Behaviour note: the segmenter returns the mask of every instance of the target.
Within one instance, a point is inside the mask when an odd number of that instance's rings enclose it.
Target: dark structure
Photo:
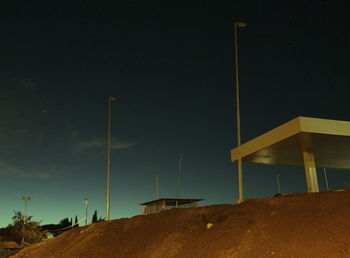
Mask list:
[[[180,208],[197,207],[198,202],[204,200],[202,199],[187,199],[167,198],[163,198],[159,199],[139,204],[143,206],[142,209],[142,214],[145,215],[155,213],[173,208]]]

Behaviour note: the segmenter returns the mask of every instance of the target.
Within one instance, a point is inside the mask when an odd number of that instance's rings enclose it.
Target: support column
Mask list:
[[[319,192],[319,188],[318,184],[317,173],[315,165],[314,154],[311,152],[304,151],[303,153],[304,165],[306,176],[306,177],[308,192]]]
[[[240,157],[238,160],[237,166],[238,164],[238,177],[239,193],[239,199],[237,201],[238,204],[243,202],[243,183],[242,166],[242,160]]]

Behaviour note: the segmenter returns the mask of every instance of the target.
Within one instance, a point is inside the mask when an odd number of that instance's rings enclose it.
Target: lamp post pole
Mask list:
[[[87,218],[88,214],[88,198],[86,198],[84,199],[85,203],[85,219],[86,217],[85,221],[85,225],[87,225],[88,217]]]
[[[24,212],[24,224],[27,224],[27,215],[28,201],[32,200],[31,199],[31,197],[24,197],[23,195],[22,200],[24,200],[25,207]]]
[[[24,212],[24,216],[23,220],[22,231],[21,246],[23,247],[24,243],[24,234],[25,226],[27,223],[27,211],[28,201],[32,200],[31,199],[31,197],[27,197],[23,196],[21,199],[23,200],[25,205]]]
[[[235,55],[235,65],[236,97],[236,110],[237,132],[237,146],[241,146],[241,140],[240,121],[240,109],[239,88],[239,72],[238,47],[237,28],[243,28],[247,26],[247,24],[242,22],[235,22],[234,25]],[[238,165],[238,174],[239,194],[239,198],[236,203],[240,203],[243,202],[243,188],[242,167],[242,160],[240,156],[238,159],[237,167]]]
[[[107,161],[107,184],[106,211],[106,220],[110,220],[110,158],[111,140],[111,102],[116,100],[116,98],[109,96],[108,99],[108,144],[107,149],[108,147],[107,156],[108,154]]]
[[[278,193],[281,193],[280,184],[280,175],[279,173],[276,177],[277,185],[278,189]]]
[[[326,188],[328,192],[329,190],[329,188],[327,175],[326,168],[324,168],[324,173]]]

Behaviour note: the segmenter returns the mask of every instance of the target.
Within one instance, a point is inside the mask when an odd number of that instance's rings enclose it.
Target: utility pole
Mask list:
[[[116,98],[109,96],[108,99],[108,144],[107,149],[108,147],[107,156],[108,154],[107,161],[107,188],[106,207],[106,220],[110,220],[110,158],[111,140],[111,102],[116,100]]]

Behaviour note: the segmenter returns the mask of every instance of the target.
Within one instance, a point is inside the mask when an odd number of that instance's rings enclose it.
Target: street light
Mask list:
[[[31,199],[31,197],[27,197],[23,196],[21,199],[23,200],[25,204],[24,215],[24,224],[27,224],[27,211],[28,201],[32,200]]]
[[[88,217],[87,219],[88,213],[88,198],[86,198],[84,199],[85,203],[85,216],[86,220],[85,221],[85,225],[87,225],[87,223]]]
[[[106,210],[106,219],[109,220],[110,220],[110,157],[111,139],[111,102],[116,100],[116,98],[109,96],[108,99],[108,150],[107,169],[107,187]]]
[[[27,211],[28,201],[32,200],[31,199],[31,197],[27,197],[23,196],[21,199],[23,200],[25,204],[24,215],[24,219],[22,227],[22,232],[21,245],[23,248],[24,242],[24,234],[23,236],[24,228],[25,226],[23,225],[27,224]]]
[[[238,58],[238,45],[237,32],[237,28],[243,28],[247,26],[247,23],[241,22],[235,22],[234,25],[234,29],[235,51],[235,62],[236,94],[236,104],[237,126],[237,146],[241,146],[241,141],[240,122],[240,112],[239,91],[239,79]],[[238,159],[238,174],[239,194],[239,198],[236,203],[242,203],[243,201],[243,189],[242,168],[242,160],[240,156]]]

